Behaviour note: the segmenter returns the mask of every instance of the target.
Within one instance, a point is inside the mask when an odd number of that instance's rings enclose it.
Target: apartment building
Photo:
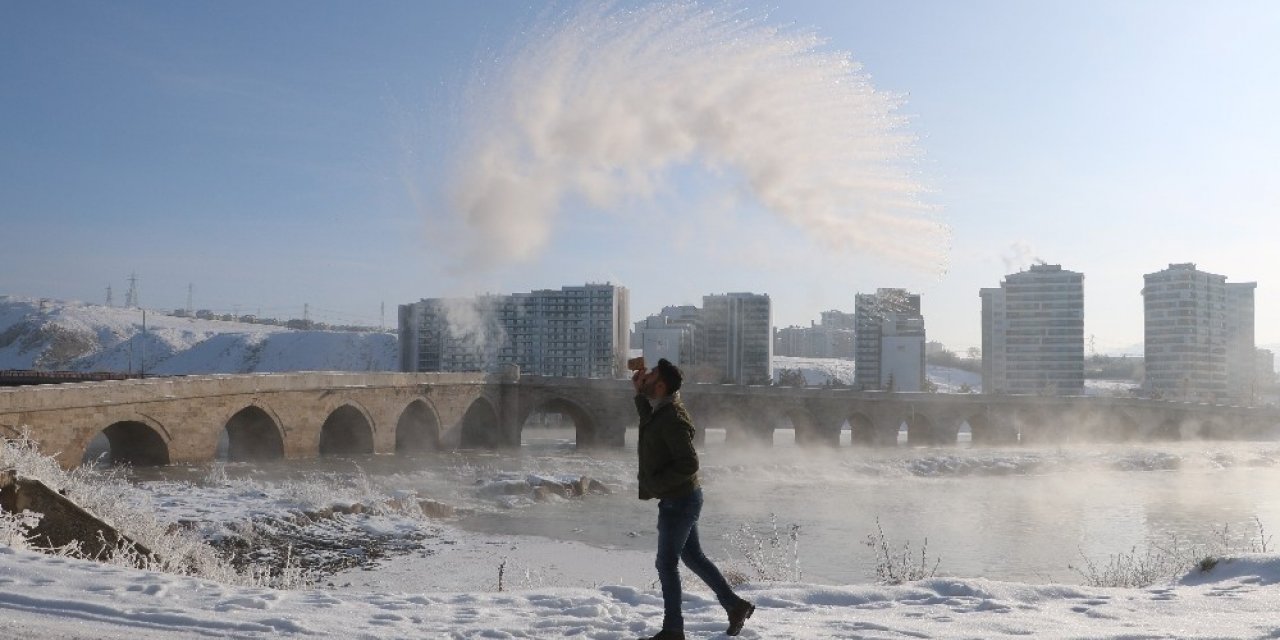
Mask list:
[[[472,298],[432,298],[399,307],[399,328],[402,370],[413,372],[444,371],[492,371],[505,364],[516,364],[524,374],[577,377],[623,377],[629,348],[629,296],[627,288],[610,284],[589,284],[505,295],[485,295]]]
[[[697,377],[704,379],[710,377],[721,382],[741,384],[769,384],[772,380],[772,362],[773,350],[771,301],[768,294],[742,293],[703,296],[703,308],[699,311],[695,331],[697,368],[705,373]]]
[[[1005,276],[999,288],[981,288],[982,316],[983,390],[988,393],[1062,395],[1083,395],[1084,388],[1083,274],[1062,269],[1061,265],[1037,264],[1027,270]]]
[[[806,327],[795,326],[780,328],[775,331],[774,348],[775,355],[798,357],[852,359],[855,354],[855,323],[854,314],[832,310],[821,313],[821,321]]]
[[[892,389],[899,391],[923,391],[925,380],[925,348],[926,336],[919,295],[897,288],[879,288],[874,294],[856,294],[854,317],[855,387],[864,390]]]
[[[1156,397],[1186,401],[1225,403],[1249,401],[1256,373],[1256,353],[1254,343],[1254,283],[1227,283],[1225,276],[1197,270],[1195,263],[1178,263],[1160,271],[1144,275],[1144,320],[1145,392]]]

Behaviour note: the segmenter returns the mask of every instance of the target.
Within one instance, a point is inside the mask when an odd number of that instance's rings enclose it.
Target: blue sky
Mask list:
[[[532,289],[608,279],[631,288],[634,320],[667,304],[698,303],[704,293],[751,290],[773,295],[776,325],[806,324],[827,308],[851,310],[854,293],[901,285],[922,293],[929,336],[960,349],[980,342],[978,290],[1037,258],[1085,273],[1086,331],[1104,351],[1142,342],[1141,274],[1188,260],[1234,281],[1257,281],[1257,342],[1280,343],[1276,212],[1280,207],[1280,4],[1265,2],[830,2],[731,5],[786,29],[811,30],[864,66],[877,89],[898,93],[922,155],[915,170],[951,234],[945,273],[922,271],[867,252],[824,256],[809,238],[737,201],[716,220],[762,239],[746,257],[701,250],[698,241],[672,240],[656,210],[715,202],[723,181],[693,166],[668,173],[669,190],[604,211],[571,201],[553,228],[549,247],[529,261],[462,275],[448,261],[455,238],[440,233],[440,190],[470,83],[571,4],[424,2],[317,3],[7,2],[0,9],[0,214],[6,239],[0,293],[103,301],[108,284],[122,303],[129,273],[137,272],[145,306],[184,307],[190,282],[197,307],[281,316],[300,315],[305,303],[319,319],[377,324],[382,302],[393,324],[395,305],[423,297]],[[713,227],[692,229],[694,238],[719,232]]]

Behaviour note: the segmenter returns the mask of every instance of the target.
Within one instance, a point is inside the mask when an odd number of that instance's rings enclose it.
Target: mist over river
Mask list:
[[[849,447],[847,430],[841,449],[798,447],[790,430],[778,430],[772,447],[747,448],[725,444],[722,431],[710,430],[699,449],[707,501],[700,524],[703,546],[714,559],[742,560],[726,537],[746,525],[767,536],[773,514],[781,531],[799,524],[799,562],[805,582],[866,583],[874,578],[875,554],[862,542],[880,526],[892,548],[910,542],[916,556],[927,537],[928,564],[940,559],[938,574],[1038,583],[1082,581],[1069,564],[1080,565],[1082,553],[1096,561],[1138,547],[1169,544],[1175,535],[1181,545],[1221,542],[1223,527],[1233,542],[1259,535],[1258,525],[1280,531],[1280,443],[1202,442],[998,448],[971,447],[874,449]],[[411,492],[467,510],[452,524],[477,533],[536,536],[606,548],[652,552],[655,546],[656,503],[635,499],[635,430],[629,430],[624,450],[575,451],[572,429],[526,427],[521,449],[499,452],[451,452],[412,457],[380,456],[225,465],[226,475],[268,482],[323,476],[368,482],[389,493]],[[568,481],[585,476],[602,481],[613,493],[535,501],[531,488],[544,480]],[[206,468],[170,467],[137,473],[137,481],[192,479],[208,473]]]

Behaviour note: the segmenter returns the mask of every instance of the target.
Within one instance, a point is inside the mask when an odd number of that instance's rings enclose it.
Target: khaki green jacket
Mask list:
[[[656,498],[679,498],[687,495],[699,486],[698,470],[699,464],[694,444],[695,427],[677,393],[670,403],[663,404],[654,410],[647,399],[642,395],[635,396],[635,403],[640,417],[638,445],[639,470],[638,474],[639,498],[645,500]]]

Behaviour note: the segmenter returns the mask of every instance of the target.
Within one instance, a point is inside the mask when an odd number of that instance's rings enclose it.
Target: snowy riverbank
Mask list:
[[[233,587],[209,581],[146,572],[0,547],[0,638],[119,639],[135,640],[208,637],[409,638],[586,638],[616,640],[635,638],[653,630],[661,615],[661,598],[653,588],[602,585],[594,588],[531,588],[506,592],[370,591],[325,589],[294,591]],[[1028,585],[973,579],[937,578],[895,587],[788,584],[748,585],[742,593],[760,606],[741,637],[770,639],[875,638],[1201,638],[1275,638],[1280,632],[1280,556],[1245,556],[1220,564],[1209,575],[1190,575],[1180,583],[1145,589],[1110,589],[1057,585]],[[696,591],[686,596],[686,629],[693,638],[723,638],[723,613],[707,592]]]

